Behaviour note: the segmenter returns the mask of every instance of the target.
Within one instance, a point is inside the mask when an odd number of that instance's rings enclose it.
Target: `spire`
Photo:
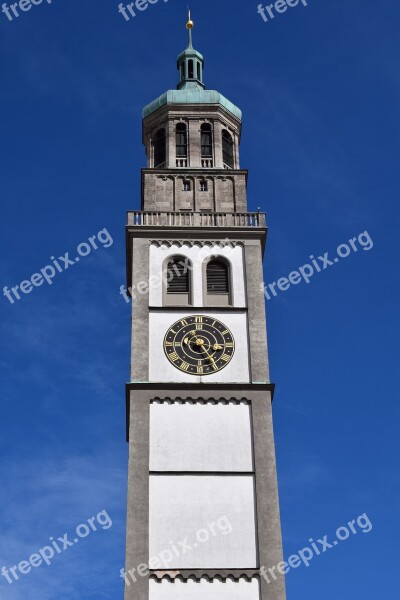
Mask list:
[[[204,59],[202,55],[193,48],[192,31],[194,27],[194,22],[191,17],[191,12],[188,6],[188,19],[186,23],[186,28],[188,31],[188,48],[178,56],[178,68],[180,75],[180,81],[177,87],[179,89],[192,89],[203,90],[205,87],[203,83],[203,75]]]
[[[193,48],[192,39],[192,30],[194,27],[194,22],[191,18],[191,12],[189,6],[188,9],[188,20],[186,24],[186,28],[188,29],[189,40],[188,44],[188,48],[191,49]]]

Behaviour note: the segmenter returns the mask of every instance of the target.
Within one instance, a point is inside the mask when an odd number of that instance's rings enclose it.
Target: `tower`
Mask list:
[[[128,212],[127,239],[127,278],[133,301],[131,367],[131,381],[127,386],[127,432],[129,443],[127,541],[124,600],[286,600],[282,572],[282,549],[271,407],[274,387],[269,378],[262,264],[267,230],[264,213],[248,213],[246,191],[247,171],[240,168],[239,148],[242,123],[242,111],[217,91],[206,90],[203,80],[204,57],[192,47],[192,20],[188,17],[189,44],[178,57],[179,82],[176,90],[169,90],[143,109],[143,140],[147,156],[147,167],[142,172],[142,211]]]

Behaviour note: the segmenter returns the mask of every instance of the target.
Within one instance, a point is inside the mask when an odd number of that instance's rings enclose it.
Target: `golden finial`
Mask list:
[[[191,18],[191,12],[189,6],[188,9],[188,20],[186,24],[186,28],[189,30],[192,30],[194,27],[194,22]]]

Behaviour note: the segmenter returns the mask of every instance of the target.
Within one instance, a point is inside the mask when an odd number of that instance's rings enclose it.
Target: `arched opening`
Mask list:
[[[193,59],[190,59],[188,62],[188,78],[190,79],[194,79],[194,63]]]
[[[227,305],[231,304],[231,278],[230,265],[228,261],[220,256],[207,261],[205,269],[205,281],[206,305]]]
[[[175,305],[190,305],[191,285],[191,273],[193,269],[191,261],[186,256],[175,256],[167,259],[164,272],[165,285],[164,304]]]
[[[212,128],[210,124],[206,123],[201,125],[201,154],[202,158],[211,158],[213,153],[212,150],[213,143]]]
[[[202,81],[201,70],[201,63],[199,62],[197,62],[197,78],[200,82]]]
[[[186,124],[182,123],[178,123],[176,127],[176,154],[177,158],[187,158],[187,128]]]
[[[154,168],[160,167],[158,168],[165,166],[166,160],[166,134],[165,129],[159,129],[156,133],[154,139]]]
[[[234,168],[234,144],[233,139],[231,135],[227,130],[223,130],[222,135],[222,139],[223,159],[224,165],[228,168]]]

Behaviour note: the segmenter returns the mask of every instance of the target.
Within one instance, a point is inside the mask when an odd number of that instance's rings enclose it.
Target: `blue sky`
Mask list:
[[[317,599],[394,597],[399,591],[397,569],[400,494],[397,380],[399,282],[398,253],[399,43],[400,6],[395,2],[309,0],[265,23],[257,12],[257,2],[192,0],[196,46],[206,57],[205,83],[220,91],[244,110],[241,165],[249,170],[249,210],[265,209],[270,227],[265,262],[265,282],[277,281],[310,260],[309,255],[334,254],[339,245],[367,230],[375,246],[368,252],[360,250],[302,284],[290,288],[267,303],[272,380],[277,384],[274,408],[285,556],[366,512],[374,525],[372,532],[355,536],[287,577],[288,598]],[[1,288],[18,284],[57,258],[106,227],[114,243],[100,249],[13,304],[1,295],[1,369],[0,438],[1,466],[0,567],[13,565],[104,509],[112,516],[113,528],[95,533],[53,561],[10,586],[0,578],[0,597],[9,600],[33,600],[122,598],[122,582],[118,575],[124,561],[127,458],[124,385],[129,376],[130,313],[118,291],[125,278],[125,210],[140,208],[140,168],[146,164],[141,141],[141,107],[177,83],[176,56],[185,46],[185,3],[172,0],[155,4],[128,22],[119,14],[115,0],[55,0],[34,7],[11,22],[0,12],[1,126]]]

